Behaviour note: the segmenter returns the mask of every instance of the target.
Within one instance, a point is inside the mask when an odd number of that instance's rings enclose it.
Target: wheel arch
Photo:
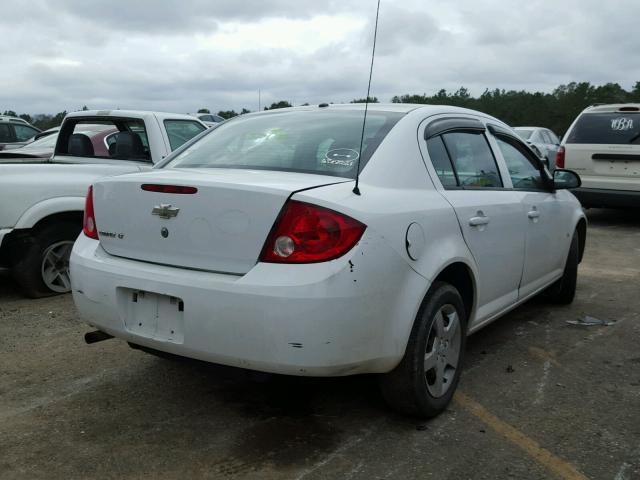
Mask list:
[[[434,278],[431,284],[437,281],[445,282],[455,287],[461,295],[466,312],[468,325],[470,324],[474,313],[476,309],[477,295],[477,283],[472,267],[465,262],[458,260],[445,265]]]
[[[587,226],[586,218],[580,218],[577,224],[575,229],[578,233],[579,245],[579,262],[582,261],[585,248],[586,244]]]
[[[52,221],[60,216],[64,217],[71,216],[77,218],[79,215],[81,223],[83,214],[85,201],[84,197],[57,197],[48,199],[31,206],[21,215],[14,228],[18,230],[30,229],[42,224],[42,222]]]

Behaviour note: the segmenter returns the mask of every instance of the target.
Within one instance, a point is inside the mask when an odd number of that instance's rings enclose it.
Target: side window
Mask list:
[[[11,127],[7,124],[0,124],[0,142],[13,142],[14,140],[12,133]]]
[[[16,139],[19,142],[23,142],[29,139],[38,133],[39,131],[29,126],[23,125],[14,124],[13,126],[15,131]]]
[[[542,130],[541,133],[542,138],[545,144],[551,144],[553,143],[551,138],[548,132],[544,130]]]
[[[440,136],[438,136],[427,140],[427,146],[430,159],[437,174],[440,179],[442,184],[445,188],[450,187],[454,187],[458,185],[457,179],[450,159],[442,139]]]
[[[560,142],[558,138],[555,133],[549,130],[548,133],[549,136],[552,144],[559,144]]]
[[[206,129],[205,127],[199,123],[187,120],[164,120],[164,124],[166,129],[172,151],[176,149]]]
[[[525,189],[546,190],[541,172],[516,146],[502,138],[496,137],[497,144],[498,144],[506,163],[513,185],[514,189]]]
[[[493,188],[499,188],[503,186],[495,159],[484,134],[461,132],[444,133],[442,136],[456,172],[460,187]]]

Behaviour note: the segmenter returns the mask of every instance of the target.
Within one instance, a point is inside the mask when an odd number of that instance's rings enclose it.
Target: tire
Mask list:
[[[70,252],[74,242],[81,230],[81,226],[69,222],[48,225],[35,230],[12,269],[13,277],[20,287],[24,294],[32,298],[38,298],[70,292],[69,268],[68,270]]]
[[[451,401],[459,380],[462,367],[466,342],[467,319],[463,301],[457,289],[445,282],[435,282],[425,297],[415,320],[403,359],[395,369],[380,377],[380,385],[383,396],[390,406],[400,413],[423,418],[434,417],[443,411]],[[455,330],[450,331],[452,324]]]
[[[577,231],[573,235],[564,271],[563,276],[558,280],[547,290],[546,295],[548,300],[553,303],[560,304],[571,304],[575,296],[577,281],[577,274],[580,254],[579,251],[579,235]]]

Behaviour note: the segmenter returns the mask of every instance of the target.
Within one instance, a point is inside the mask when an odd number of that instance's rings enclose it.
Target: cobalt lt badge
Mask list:
[[[161,231],[161,235],[163,238],[167,238],[169,234],[169,232],[167,228],[166,227],[162,227]]]

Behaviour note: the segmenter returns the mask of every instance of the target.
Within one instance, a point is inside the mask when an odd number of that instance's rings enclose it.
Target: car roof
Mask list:
[[[590,106],[583,110],[583,113],[610,112],[623,112],[628,111],[632,112],[636,111],[640,112],[640,103],[618,103],[614,104],[599,104]]]
[[[0,121],[4,122],[17,123],[28,125],[30,125],[27,121],[21,118],[17,117],[10,116],[0,115]]]
[[[165,119],[200,120],[190,115],[176,113],[138,110],[87,110],[69,113],[65,118],[92,117],[137,118],[143,119],[150,117],[156,117],[161,120]]]
[[[368,103],[368,112],[385,112],[408,113],[418,111],[426,115],[431,115],[451,113],[456,113],[477,115],[479,114],[491,118],[490,116],[478,111],[453,106],[422,104],[396,103]],[[347,104],[320,104],[324,106],[314,105],[291,107],[250,113],[244,115],[259,115],[290,111],[329,111],[333,110],[338,111],[365,111],[365,103],[349,103]]]

